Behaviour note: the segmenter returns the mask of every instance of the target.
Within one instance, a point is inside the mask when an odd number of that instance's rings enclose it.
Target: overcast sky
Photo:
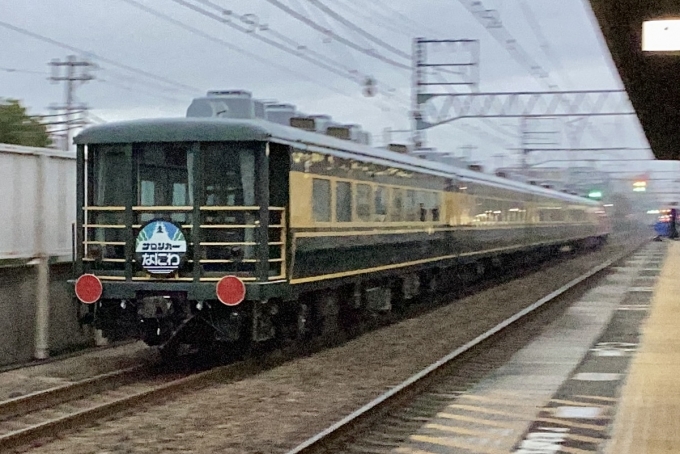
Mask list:
[[[76,98],[90,107],[93,114],[106,121],[163,116],[183,116],[192,99],[210,89],[248,89],[257,98],[291,103],[307,114],[330,114],[336,121],[360,124],[372,133],[375,145],[383,142],[385,128],[400,130],[409,128],[408,112],[411,96],[410,56],[414,36],[442,39],[478,39],[481,43],[479,92],[546,90],[546,86],[532,76],[526,66],[518,63],[458,0],[0,0],[0,97],[20,98],[33,113],[49,113],[48,106],[64,102],[64,84],[50,84],[48,61],[75,54],[99,64],[94,80],[77,87]],[[564,90],[616,89],[623,88],[598,30],[594,27],[588,2],[581,0],[482,0],[485,8],[495,11],[504,28],[531,57],[550,74],[550,83]],[[518,118],[461,120],[427,131],[428,145],[461,155],[471,146],[472,158],[489,166],[515,164],[520,143]],[[644,148],[648,145],[634,116],[592,118],[580,141],[580,147],[611,147]],[[276,6],[275,2],[363,49],[372,48],[379,57],[368,56],[305,24]],[[257,37],[285,46],[306,45],[302,53],[331,71],[261,41]],[[322,11],[324,6],[392,48],[381,46]],[[550,139],[556,147],[569,147],[562,119],[547,127],[559,131]],[[378,95],[366,98],[359,81],[366,75],[378,81]],[[599,152],[604,159],[652,156],[648,151]],[[8,28],[8,24],[84,51],[70,50]],[[565,152],[539,152],[530,157],[533,162],[564,158]],[[431,58],[466,60],[465,54],[439,50]],[[214,19],[227,16],[241,31]],[[393,141],[406,140],[405,134],[392,134]],[[594,158],[592,151],[581,156]]]

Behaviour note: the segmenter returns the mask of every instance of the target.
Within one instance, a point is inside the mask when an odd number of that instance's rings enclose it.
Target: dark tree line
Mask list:
[[[14,99],[0,99],[0,143],[37,147],[46,147],[50,145],[51,141],[45,125],[40,122],[38,118],[29,115],[25,107],[23,107],[19,101]]]

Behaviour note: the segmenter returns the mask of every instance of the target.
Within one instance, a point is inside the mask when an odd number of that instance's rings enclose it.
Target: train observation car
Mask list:
[[[560,192],[446,165],[328,135],[256,119],[178,118],[134,121],[90,127],[77,136],[77,211],[75,297],[80,301],[81,315],[109,337],[135,335],[150,345],[243,346],[274,339],[298,339],[340,331],[366,315],[382,314],[443,282],[492,267],[502,267],[507,258],[552,252],[563,246],[605,241],[610,229],[599,203]]]

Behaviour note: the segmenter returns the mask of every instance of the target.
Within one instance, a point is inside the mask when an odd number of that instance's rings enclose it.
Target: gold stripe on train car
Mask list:
[[[467,253],[447,255],[389,265],[378,266],[342,272],[319,275],[301,278],[294,278],[290,280],[290,284],[301,284],[315,282],[323,280],[333,279],[353,276],[361,274],[383,271],[418,265],[457,258],[464,257],[513,249],[521,247],[531,247],[549,244],[551,241],[532,243],[525,245],[510,246]],[[579,239],[582,237],[574,237],[560,240],[558,241],[569,241]]]

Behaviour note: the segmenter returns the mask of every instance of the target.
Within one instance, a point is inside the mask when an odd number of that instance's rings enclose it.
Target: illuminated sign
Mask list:
[[[176,271],[180,266],[187,251],[187,242],[180,228],[172,223],[161,220],[153,220],[143,226],[136,240],[136,249],[135,249],[137,261],[147,271],[151,274],[166,275]]]
[[[602,198],[602,192],[600,191],[591,191],[587,194],[589,198],[598,199]]]
[[[642,50],[646,52],[680,52],[680,19],[664,19],[662,20],[653,20],[643,22],[642,31]]]

